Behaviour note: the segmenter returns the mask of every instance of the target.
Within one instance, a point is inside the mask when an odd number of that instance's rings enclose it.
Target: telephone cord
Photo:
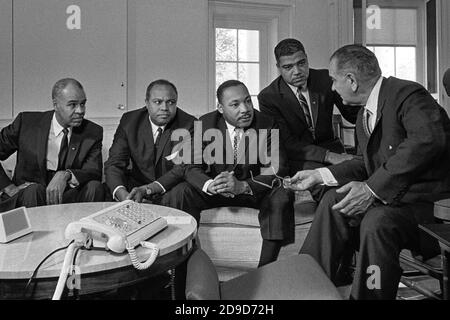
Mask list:
[[[145,248],[151,249],[151,252],[149,258],[143,263],[138,259],[137,254],[135,249],[127,244],[127,248],[126,248],[129,254],[132,264],[138,270],[143,270],[147,269],[153,264],[157,257],[159,253],[159,249],[158,246],[152,243],[145,241],[141,241],[140,245]]]

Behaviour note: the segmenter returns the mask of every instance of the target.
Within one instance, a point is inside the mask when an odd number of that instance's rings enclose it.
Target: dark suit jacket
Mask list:
[[[10,125],[2,129],[0,136],[0,160],[4,160],[17,151],[17,158],[13,181],[14,184],[19,185],[25,182],[35,182],[43,185],[47,184],[47,176],[46,161],[48,137],[50,131],[52,118],[55,111],[48,111],[46,112],[26,112],[20,113]],[[98,125],[88,120],[84,119],[80,127],[73,127],[66,163],[67,168],[70,169],[78,181],[82,185],[91,180],[102,180],[102,149],[103,129]],[[1,166],[0,175],[0,190],[11,183]]]
[[[171,123],[167,125],[161,137],[159,153],[156,156],[156,162],[154,162],[154,154],[155,150],[154,146],[153,135],[148,112],[146,107],[126,113],[122,116],[114,137],[113,143],[109,151],[109,157],[105,164],[105,180],[112,193],[118,186],[122,185],[128,188],[148,184],[157,180],[167,191],[180,182],[183,178],[182,166],[174,166],[173,162],[164,158],[172,154],[172,149],[178,143],[171,141],[172,132],[177,129],[181,129],[192,130],[194,121],[196,118],[178,108],[175,117]],[[155,171],[156,165],[161,165],[162,176],[156,176]],[[131,161],[131,169],[129,166]]]
[[[313,119],[315,127],[315,140],[308,128],[304,113],[297,98],[291,89],[281,76],[275,80],[258,95],[260,111],[276,119],[280,127],[282,143],[285,148],[290,161],[304,162],[309,161],[323,163],[327,149],[328,150],[339,153],[344,151],[342,143],[334,137],[332,121],[333,117],[333,107],[336,105],[345,119],[354,124],[359,108],[344,106],[340,97],[337,93],[331,90],[332,82],[329,76],[328,70],[318,70],[310,69],[308,84]]]
[[[341,186],[352,181],[367,181],[368,186],[382,199],[389,204],[423,202],[432,202],[447,197],[450,190],[450,121],[445,111],[422,86],[416,83],[398,79],[392,77],[383,80],[379,96],[376,125],[369,139],[364,132],[362,121],[363,109],[359,113],[357,121],[357,136],[359,143],[360,157],[329,168]]]
[[[250,170],[255,180],[270,185],[275,177],[270,167],[274,164],[269,162],[268,157],[263,156],[263,151],[267,148],[267,154],[275,155],[279,154],[277,165],[274,166],[279,176],[285,176],[288,172],[287,161],[285,152],[280,143],[276,143],[278,131],[278,127],[274,120],[255,110],[254,118],[250,127],[245,130],[246,133],[250,133],[249,129],[255,129],[258,134],[260,129],[268,129],[268,134],[266,138],[262,135],[249,135],[250,138],[245,138],[245,154],[243,151],[237,165],[232,164],[233,160],[233,150],[225,121],[221,113],[217,111],[212,112],[205,115],[200,118],[202,125],[202,137],[206,131],[213,129],[219,130],[224,142],[221,146],[223,154],[221,163],[216,163],[208,164],[209,161],[203,157],[198,161],[199,165],[188,165],[185,174],[185,179],[192,185],[201,190],[207,181],[214,178],[222,172],[227,171],[229,172],[234,171],[235,177],[241,181],[246,180],[254,194],[271,190],[270,189],[255,182],[251,179]],[[251,154],[258,157],[251,159],[249,146],[258,146],[258,151]],[[212,146],[210,141],[203,141],[202,148],[202,153],[208,145]],[[244,143],[240,143],[240,148],[244,147]],[[270,130],[275,130],[272,135]],[[229,161],[226,160],[228,156]]]

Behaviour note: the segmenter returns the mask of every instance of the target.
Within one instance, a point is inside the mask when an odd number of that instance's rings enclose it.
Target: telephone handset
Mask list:
[[[166,219],[153,211],[147,206],[134,202],[130,200],[126,200],[104,209],[87,217],[83,218],[78,221],[70,223],[66,228],[65,235],[67,239],[81,239],[87,235],[92,238],[94,246],[105,246],[105,248],[117,253],[121,253],[127,250],[134,266],[140,270],[148,268],[153,262],[158,254],[159,250],[157,245],[144,241],[168,226]],[[148,260],[144,263],[140,263],[138,259],[134,248],[139,245],[153,250]]]

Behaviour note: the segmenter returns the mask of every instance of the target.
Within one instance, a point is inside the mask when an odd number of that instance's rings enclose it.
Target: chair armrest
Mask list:
[[[220,300],[220,289],[218,276],[214,265],[206,253],[202,249],[197,249],[189,258],[187,265],[186,283],[185,294],[187,300]]]

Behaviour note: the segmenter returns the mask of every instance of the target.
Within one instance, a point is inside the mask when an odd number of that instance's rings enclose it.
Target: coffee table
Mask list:
[[[52,298],[65,255],[65,250],[58,252],[47,260],[41,267],[27,295],[23,295],[24,289],[35,268],[49,253],[56,249],[67,245],[69,241],[65,239],[64,232],[67,224],[89,215],[114,204],[110,202],[102,203],[83,203],[46,206],[27,209],[33,232],[27,235],[6,244],[0,244],[0,299],[21,299],[25,298],[42,299]],[[160,247],[160,253],[154,264],[147,270],[139,271],[134,268],[127,253],[118,254],[101,250],[80,250],[75,264],[81,273],[79,295],[98,293],[112,290],[139,283],[151,277],[155,277],[175,268],[189,256],[197,230],[197,225],[195,219],[186,213],[172,208],[149,204],[145,204],[167,219],[168,227],[149,240]],[[149,257],[149,250],[138,246],[136,251],[142,262]]]

